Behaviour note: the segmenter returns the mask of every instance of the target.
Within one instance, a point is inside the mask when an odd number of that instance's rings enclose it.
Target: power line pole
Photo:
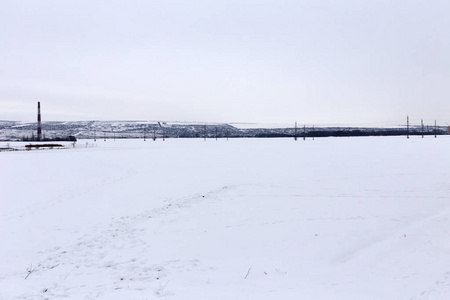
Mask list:
[[[295,121],[295,125],[294,136],[294,140],[297,141],[297,121]]]
[[[436,139],[437,131],[437,124],[435,119],[435,137]]]
[[[421,119],[421,130],[422,138],[424,138],[424,128],[423,119]]]
[[[409,139],[409,116],[407,116],[407,139]]]

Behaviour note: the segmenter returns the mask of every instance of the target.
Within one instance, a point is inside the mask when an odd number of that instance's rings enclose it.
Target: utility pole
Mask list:
[[[424,138],[424,128],[423,119],[421,119],[421,130],[422,138]]]
[[[313,134],[312,132],[312,138],[314,141],[314,126],[313,124],[312,130]]]
[[[153,133],[153,141],[156,141],[156,131],[154,128]]]
[[[409,116],[407,116],[407,139],[409,139]]]
[[[437,124],[435,119],[435,126],[434,131],[435,135],[434,136],[436,139],[437,133]]]
[[[294,136],[294,140],[297,141],[297,121],[295,121],[295,125]]]
[[[94,130],[94,142],[96,142],[96,130]]]

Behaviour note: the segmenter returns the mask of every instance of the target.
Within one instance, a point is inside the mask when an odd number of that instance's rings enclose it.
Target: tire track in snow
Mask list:
[[[152,244],[159,242],[155,240],[147,241],[142,238],[152,227],[152,222],[164,220],[167,216],[176,214],[179,210],[186,209],[206,201],[217,201],[219,195],[237,187],[238,186],[225,186],[206,193],[167,201],[164,206],[132,216],[125,216],[113,219],[107,226],[85,234],[77,239],[73,245],[66,248],[57,247],[39,252],[43,258],[35,265],[32,274],[26,279],[31,282],[35,278],[40,282],[46,282],[46,286],[41,287],[38,291],[22,295],[19,299],[34,299],[41,297],[50,299],[71,296],[92,290],[92,283],[97,282],[95,295],[83,295],[89,299],[97,298],[107,292],[118,290],[147,290],[150,284],[156,296],[166,296],[170,295],[169,289],[165,285],[172,272],[182,272],[189,269],[202,269],[207,270],[196,257],[186,261],[175,260],[165,261],[153,261],[152,256]]]
[[[371,239],[367,243],[363,243],[357,247],[339,255],[336,259],[338,261],[344,263],[357,258],[361,256],[365,253],[371,251],[377,251],[385,248],[392,244],[393,242],[406,237],[410,235],[410,232],[416,231],[421,228],[427,223],[446,215],[450,215],[450,208],[447,204],[435,212],[424,216],[423,215],[419,215],[414,218],[410,220],[403,221],[404,224],[393,231],[388,231],[390,235],[379,235],[369,238]]]
[[[435,281],[435,285],[429,289],[421,292],[420,295],[412,298],[409,300],[417,300],[434,299],[432,300],[441,299],[447,299],[445,295],[448,295],[450,291],[450,271],[443,274],[442,275],[439,279]],[[441,295],[444,295],[445,298],[442,298]]]

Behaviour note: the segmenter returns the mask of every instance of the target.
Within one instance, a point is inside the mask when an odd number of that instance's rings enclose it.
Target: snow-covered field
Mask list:
[[[328,138],[296,142],[292,139],[232,139],[228,140],[174,139],[151,141],[136,140],[96,141],[79,141],[76,149],[0,152],[0,299],[320,299],[450,299],[450,136],[436,138],[401,137]]]

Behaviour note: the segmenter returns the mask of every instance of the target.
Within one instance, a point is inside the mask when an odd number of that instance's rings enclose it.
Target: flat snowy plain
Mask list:
[[[450,299],[450,135],[437,138],[401,137],[328,138],[312,140],[274,139],[222,139],[218,141],[197,139],[136,140],[78,141],[76,149],[0,152],[0,299],[320,299]]]

